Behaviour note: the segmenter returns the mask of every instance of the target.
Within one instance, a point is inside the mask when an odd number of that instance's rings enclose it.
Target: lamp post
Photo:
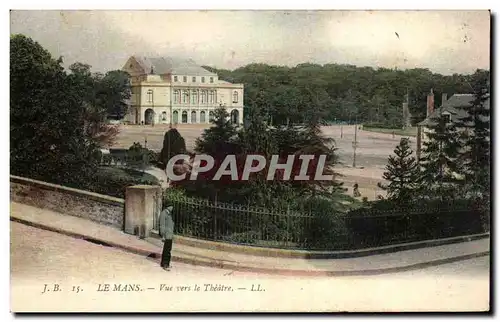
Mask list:
[[[154,91],[151,92],[152,102],[152,108],[153,112],[152,122],[151,124],[153,128],[154,126],[156,114],[154,108]]]
[[[142,170],[143,174],[145,173],[146,163],[146,159],[147,143],[147,133],[145,136],[145,146],[143,150],[142,151],[142,157],[141,155],[143,165],[142,166]]]
[[[357,120],[357,115],[356,113],[355,122],[355,127],[354,140],[352,144],[353,148],[353,168],[356,168],[356,157],[357,141],[357,131],[358,127]]]

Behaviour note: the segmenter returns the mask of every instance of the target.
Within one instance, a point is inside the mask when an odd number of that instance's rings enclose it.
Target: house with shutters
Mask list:
[[[440,116],[444,116],[448,122],[452,122],[456,123],[468,115],[467,108],[471,107],[475,99],[474,94],[455,94],[448,98],[446,93],[442,94],[441,106],[436,109],[434,107],[434,94],[432,88],[427,97],[427,115],[425,120],[417,124],[417,149],[416,154],[418,159],[420,159],[423,143],[428,140],[428,134],[430,130],[429,126],[433,125]],[[490,99],[488,98],[484,103],[486,108],[489,109],[490,105]]]

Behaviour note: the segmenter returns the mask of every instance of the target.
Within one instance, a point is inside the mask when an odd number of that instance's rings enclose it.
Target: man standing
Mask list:
[[[168,205],[159,215],[159,233],[161,237],[164,244],[163,249],[161,261],[161,267],[165,270],[170,271],[170,265],[172,245],[173,238],[174,232],[174,223],[171,214],[173,207]]]
[[[353,193],[354,197],[360,197],[361,195],[359,191],[359,187],[357,183],[355,183],[353,187]]]

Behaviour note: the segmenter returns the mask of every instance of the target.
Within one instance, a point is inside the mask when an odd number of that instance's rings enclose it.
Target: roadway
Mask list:
[[[284,312],[301,311],[365,311],[373,312],[380,311],[473,311],[489,309],[489,256],[419,270],[384,275],[355,277],[287,277],[232,271],[174,263],[171,272],[163,271],[155,260],[51,232],[11,222],[11,310],[15,312],[23,311],[54,312],[105,312],[181,312],[280,311]],[[116,284],[137,284],[140,291],[114,291]],[[206,284],[212,284],[216,289],[208,290]],[[43,294],[46,285],[52,290]],[[109,284],[110,291],[97,291],[107,289],[105,284]]]

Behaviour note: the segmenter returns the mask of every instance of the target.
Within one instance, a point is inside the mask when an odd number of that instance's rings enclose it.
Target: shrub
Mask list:
[[[130,169],[124,169],[112,167],[99,167],[92,179],[88,180],[83,177],[73,177],[72,179],[64,180],[44,180],[52,183],[88,191],[119,198],[125,198],[125,192],[127,187],[134,185],[144,184],[145,185],[159,185],[159,182],[157,178],[146,173]]]
[[[349,212],[346,218],[346,223],[350,233],[353,244],[357,247],[372,247],[404,242],[452,237],[485,232],[488,228],[484,224],[488,212],[481,208],[476,201],[468,199],[445,202],[439,200],[419,201],[419,204],[408,207],[401,207],[389,200],[383,200],[375,201],[364,207]]]
[[[303,241],[301,246],[308,249],[327,249],[332,250],[345,248],[348,244],[348,231],[344,219],[345,214],[337,210],[331,200],[319,197],[311,197],[303,201],[303,209],[309,209],[310,217],[307,224],[296,228],[302,233],[301,240]]]

